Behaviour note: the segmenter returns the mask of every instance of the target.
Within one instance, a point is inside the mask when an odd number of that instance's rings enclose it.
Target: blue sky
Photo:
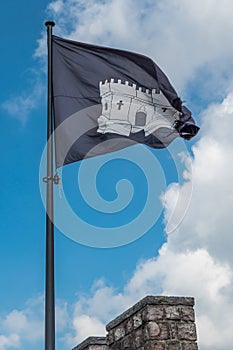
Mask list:
[[[43,346],[43,315],[45,226],[45,212],[40,193],[40,163],[46,140],[46,54],[44,21],[49,19],[56,20],[54,34],[77,40],[140,52],[151,57],[162,67],[194,115],[201,128],[200,135],[187,144],[177,139],[169,151],[152,151],[140,145],[140,151],[135,148],[133,162],[130,151],[125,150],[112,156],[100,157],[104,165],[95,177],[78,163],[65,167],[62,174],[64,187],[61,196],[66,196],[75,212],[89,224],[99,227],[119,227],[137,217],[147,200],[148,182],[150,178],[150,189],[155,191],[155,204],[161,206],[161,214],[150,229],[132,243],[118,247],[105,249],[86,246],[71,240],[56,228],[56,289],[57,311],[57,349],[69,349],[89,335],[104,335],[104,325],[126,308],[147,294],[190,295],[195,297],[199,341],[202,350],[229,350],[232,343],[232,316],[233,306],[231,301],[233,268],[232,252],[232,216],[231,212],[233,197],[231,180],[233,175],[232,158],[233,148],[231,131],[232,127],[233,83],[231,32],[233,28],[231,17],[233,6],[230,0],[224,0],[224,6],[215,0],[208,2],[181,0],[178,5],[176,1],[135,1],[59,0],[52,2],[43,0],[30,2],[23,0],[1,4],[1,98],[0,102],[2,153],[1,190],[1,219],[0,272],[1,277],[0,300],[0,350],[24,349],[30,346],[36,350]],[[97,191],[105,202],[117,199],[116,184],[123,179],[129,180],[134,191],[134,195],[128,207],[112,215],[96,210],[81,197],[80,190],[96,183]],[[81,170],[84,174],[78,187],[76,178]],[[91,169],[95,168],[97,161],[88,159]],[[56,188],[56,201],[62,201]],[[149,175],[150,158],[153,164]],[[126,200],[122,193],[118,200]],[[182,156],[173,156],[182,151]]]

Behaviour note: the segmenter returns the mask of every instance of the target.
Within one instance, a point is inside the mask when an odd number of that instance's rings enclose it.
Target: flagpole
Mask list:
[[[52,21],[48,21],[44,23],[47,28],[48,61],[48,88],[47,95],[48,93],[47,118],[47,177],[43,180],[47,183],[46,192],[46,263],[45,308],[45,350],[55,350],[55,299],[54,276],[54,200],[53,187],[54,183],[53,168],[53,141],[52,137],[53,129],[52,106],[52,27],[56,24]]]

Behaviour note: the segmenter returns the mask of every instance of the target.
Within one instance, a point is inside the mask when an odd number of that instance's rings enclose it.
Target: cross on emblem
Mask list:
[[[118,110],[121,110],[121,108],[124,104],[122,100],[121,100],[117,103],[118,107]]]

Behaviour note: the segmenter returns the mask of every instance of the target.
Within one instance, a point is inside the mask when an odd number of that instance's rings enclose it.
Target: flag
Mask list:
[[[64,39],[56,36],[52,36],[52,62],[53,76],[52,80],[53,92],[56,167],[86,158],[118,150],[136,143],[142,143],[154,148],[165,148],[178,136],[188,140],[197,134],[200,127],[196,126],[189,109],[183,105],[181,100],[165,75],[155,62],[149,58],[140,54],[122,50],[83,43]]]

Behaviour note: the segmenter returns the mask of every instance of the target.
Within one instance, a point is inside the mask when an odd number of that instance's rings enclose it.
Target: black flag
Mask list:
[[[53,58],[53,90],[55,133],[56,161],[57,167],[80,160],[86,157],[90,157],[118,150],[134,143],[143,143],[154,148],[163,148],[167,146],[178,136],[189,139],[196,135],[199,129],[195,124],[190,112],[183,104],[166,76],[157,65],[150,58],[136,53],[72,41],[53,36],[52,40]]]

